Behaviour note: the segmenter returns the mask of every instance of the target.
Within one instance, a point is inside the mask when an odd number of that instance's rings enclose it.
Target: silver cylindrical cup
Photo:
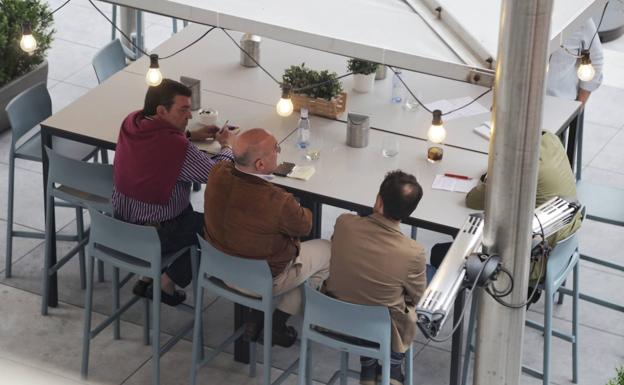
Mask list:
[[[255,67],[257,66],[256,62],[260,63],[260,47],[261,37],[259,36],[248,33],[245,33],[241,38],[240,42],[241,46],[245,52],[241,51],[240,54],[240,65],[247,67]]]
[[[385,65],[379,64],[376,71],[375,76],[375,80],[382,80],[386,78],[387,68]]]
[[[347,120],[347,136],[346,141],[348,146],[356,148],[362,148],[367,146],[369,141],[369,116],[360,114],[352,113],[348,113]]]

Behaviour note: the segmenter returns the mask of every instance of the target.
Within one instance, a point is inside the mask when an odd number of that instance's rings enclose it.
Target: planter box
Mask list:
[[[32,71],[12,81],[1,88],[0,89],[0,133],[10,128],[7,115],[5,110],[6,106],[14,97],[28,88],[38,83],[43,82],[47,84],[48,68],[48,64],[46,60]]]
[[[347,96],[346,92],[342,92],[341,94],[335,97],[330,101],[320,98],[312,99],[304,95],[295,94],[291,95],[292,103],[293,101],[294,110],[299,111],[302,107],[307,108],[309,113],[312,114],[333,119],[337,119],[338,116],[345,112],[346,108]]]

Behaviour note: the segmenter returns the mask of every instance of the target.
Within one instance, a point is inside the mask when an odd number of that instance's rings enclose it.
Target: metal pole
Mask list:
[[[542,106],[550,24],[553,0],[503,0],[501,10],[500,31],[494,95],[493,119],[495,128],[489,148],[488,185],[486,193],[484,240],[485,252],[502,256],[503,265],[513,274],[514,291],[503,300],[515,304],[523,304],[526,300],[528,281],[531,226],[535,203]],[[474,384],[483,385],[519,384],[520,379],[525,308],[513,309],[498,304],[485,292],[481,291],[476,347]],[[506,283],[500,282],[501,288]]]

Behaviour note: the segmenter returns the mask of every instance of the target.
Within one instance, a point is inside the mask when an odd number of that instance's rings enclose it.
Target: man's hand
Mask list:
[[[216,135],[220,129],[217,125],[202,125],[199,129],[193,130],[194,131],[189,130],[190,136],[191,141],[203,141],[209,139],[214,139]]]
[[[590,91],[585,90],[581,88],[579,88],[577,96],[577,101],[579,101],[583,103],[583,105],[585,105],[591,93]]]
[[[229,146],[231,149],[233,145],[236,138],[236,134],[231,130],[227,127],[227,123],[221,130],[216,133],[215,138],[221,145],[222,147],[225,146]]]

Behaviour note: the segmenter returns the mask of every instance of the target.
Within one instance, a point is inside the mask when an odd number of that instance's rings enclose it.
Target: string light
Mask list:
[[[37,46],[37,42],[32,33],[32,28],[30,23],[24,23],[22,27],[22,36],[20,42],[20,48],[25,52],[32,55],[35,50],[36,50]]]
[[[278,114],[283,117],[286,117],[291,115],[294,109],[290,94],[291,88],[289,85],[282,85],[282,95],[276,106],[276,110]]]
[[[427,157],[428,161],[433,162],[437,162],[441,160],[443,156],[443,148],[439,145],[446,139],[446,130],[443,125],[442,116],[441,110],[434,110],[433,113],[432,125],[430,127],[427,133],[428,140],[434,145],[429,147],[427,153]]]
[[[590,56],[589,50],[583,50],[581,53],[581,61],[579,66],[577,70],[577,75],[580,80],[585,82],[590,81],[594,78],[596,72],[592,64]]]
[[[162,81],[163,77],[159,67],[158,58],[158,54],[150,54],[150,66],[147,72],[146,77],[146,81],[149,86],[154,87],[160,85]]]

